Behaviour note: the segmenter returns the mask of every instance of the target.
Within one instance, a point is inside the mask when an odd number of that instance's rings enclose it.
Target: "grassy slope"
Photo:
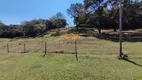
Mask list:
[[[44,58],[42,58],[40,53],[33,53],[31,54],[5,54],[5,55],[10,57],[8,57],[0,61],[0,80],[64,80],[62,79],[67,80],[141,80],[142,78],[142,67],[138,66],[128,62],[122,60],[118,60],[116,56],[114,55],[100,55],[80,54],[79,57],[79,61],[76,61],[74,55],[72,54],[50,54]],[[130,59],[138,63],[142,63],[142,57],[136,57],[132,56],[134,57],[130,57]]]
[[[63,44],[59,45],[59,40],[61,40],[57,37],[53,37],[49,36],[52,34],[50,34],[41,38],[27,39],[26,40],[22,39],[0,39],[0,80],[64,80],[116,80],[142,80],[142,67],[138,66],[131,62],[132,63],[122,60],[118,60],[117,56],[119,51],[119,43],[117,42],[108,41],[104,40],[100,40],[93,37],[87,37],[82,40],[78,46],[79,56],[79,61],[76,61],[75,56],[76,55],[70,54],[50,54],[44,58],[42,58],[43,53],[36,51],[44,51],[44,41],[47,41],[48,49],[48,51],[59,51],[61,50],[67,52],[73,52],[74,50],[74,45],[72,44]],[[142,53],[141,55],[142,49],[141,50],[142,44],[142,42],[125,42],[123,43],[124,49],[124,53],[129,55],[129,59],[134,62],[142,65]],[[30,52],[27,54],[20,54],[14,52],[22,52],[23,50],[23,41],[26,41],[26,47]],[[9,54],[6,53],[6,45],[7,41],[9,44],[11,53]]]

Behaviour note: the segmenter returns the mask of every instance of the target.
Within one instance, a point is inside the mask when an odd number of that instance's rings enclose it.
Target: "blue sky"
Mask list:
[[[69,25],[73,25],[73,19],[70,18],[66,12],[66,9],[70,7],[70,4],[78,2],[83,2],[83,0],[0,0],[0,21],[2,21],[4,23],[9,25],[10,24],[19,24],[23,21],[28,20],[36,19],[40,18],[47,19],[52,16],[56,14],[58,12],[62,12],[66,18],[68,22]]]

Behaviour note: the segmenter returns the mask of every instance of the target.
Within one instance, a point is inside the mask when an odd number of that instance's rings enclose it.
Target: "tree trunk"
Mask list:
[[[114,28],[114,32],[117,32],[116,29],[117,28]]]
[[[80,25],[77,25],[76,28],[77,32],[78,30],[78,26]]]
[[[76,28],[76,35],[78,33],[79,29],[79,25],[77,25]]]
[[[98,31],[101,35],[101,28],[98,28]]]

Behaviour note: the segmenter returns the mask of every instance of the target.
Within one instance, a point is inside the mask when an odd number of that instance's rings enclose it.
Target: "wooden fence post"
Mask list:
[[[77,48],[77,40],[75,40],[75,54],[77,62],[78,60],[78,56],[77,53],[78,55]]]
[[[45,41],[45,54],[42,56],[45,57],[47,53],[47,43]]]
[[[24,53],[26,53],[26,46],[24,41]]]
[[[7,42],[7,53],[9,53],[9,44]]]

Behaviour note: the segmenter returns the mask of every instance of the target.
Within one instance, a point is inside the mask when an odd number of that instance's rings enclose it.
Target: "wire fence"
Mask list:
[[[48,53],[55,53],[70,54],[74,54],[75,52],[75,41],[73,40],[56,40],[57,38],[49,40],[39,39],[30,39],[22,40],[24,39],[16,40],[7,41],[9,42],[6,44],[1,44],[0,47],[1,52],[16,53],[31,53],[40,52],[45,53],[45,50]],[[77,40],[77,50],[78,54],[110,54],[114,54],[119,55],[119,42],[113,41],[94,38],[92,38],[88,37],[90,38],[85,38],[81,40]],[[124,54],[137,55],[141,55],[142,49],[141,50],[142,44],[142,43],[138,41],[139,42],[131,42],[123,41],[123,52]],[[45,48],[46,45],[46,49]],[[45,43],[46,41],[46,44]]]
[[[46,41],[22,41],[9,42],[2,48],[6,48],[3,50],[8,50],[5,52],[12,53],[20,53],[37,52],[45,52],[46,49],[48,51],[46,52],[53,53],[71,53],[71,54],[75,52],[75,40],[59,40],[57,41],[48,41],[50,42]],[[117,43],[112,43],[114,42],[111,43],[106,41],[94,40],[96,41],[89,39],[85,39],[81,40],[77,40],[77,45],[78,53],[82,53],[85,54],[90,53],[103,54],[107,53],[105,54],[114,54],[118,53],[119,49],[119,44]],[[45,50],[45,46],[47,46],[46,48]],[[46,42],[46,45],[45,43]]]

